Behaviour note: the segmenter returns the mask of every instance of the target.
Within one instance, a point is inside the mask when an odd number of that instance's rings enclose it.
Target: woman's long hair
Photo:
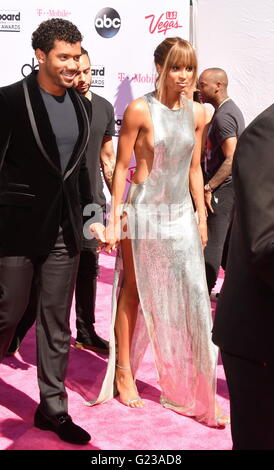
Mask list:
[[[193,67],[193,78],[192,76],[191,86],[197,81],[197,59],[196,54],[191,44],[187,41],[179,37],[170,37],[172,38],[167,38],[161,43],[157,47],[154,53],[155,66],[160,65],[162,69],[157,78],[156,81],[157,98],[161,101],[165,98],[166,88],[165,86],[167,75],[171,68],[176,65],[178,66],[182,65],[186,67]]]

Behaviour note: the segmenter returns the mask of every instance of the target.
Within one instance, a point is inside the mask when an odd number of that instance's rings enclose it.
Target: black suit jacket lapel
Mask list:
[[[60,158],[58,149],[56,141],[51,125],[45,105],[39,89],[38,84],[36,77],[37,73],[33,72],[24,80],[27,85],[27,90],[34,119],[35,123],[31,126],[36,125],[40,139],[41,144],[43,148],[43,152],[40,147],[40,149],[44,156],[55,170],[59,173],[61,173]],[[28,108],[29,117],[31,118],[30,114],[31,110]],[[36,140],[37,142],[37,135]]]

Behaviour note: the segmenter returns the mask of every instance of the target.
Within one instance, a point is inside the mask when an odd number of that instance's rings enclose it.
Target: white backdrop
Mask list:
[[[199,60],[199,67],[200,71],[208,67],[221,67],[228,73],[229,81],[229,94],[241,108],[247,124],[259,113],[274,102],[274,0],[195,0],[197,13],[196,22],[196,43]]]
[[[50,0],[29,0],[25,2],[18,0],[1,0],[0,9],[0,53],[1,67],[0,86],[10,83],[22,78],[21,69],[24,64],[36,65],[30,42],[31,32],[35,30],[39,23],[50,17],[62,17],[70,20],[76,24],[84,35],[83,45],[89,50],[94,66],[94,85],[100,85],[93,89],[111,101],[115,105],[116,117],[116,128],[118,133],[125,105],[130,101],[153,88],[155,73],[153,62],[153,50],[165,37],[177,35],[189,39],[189,0],[140,0],[134,3],[127,0],[118,0],[105,3],[101,0],[84,0],[78,4],[73,0],[61,0],[57,3]],[[274,101],[274,88],[272,83],[274,75],[274,0],[192,0],[197,15],[191,37],[197,49],[199,61],[199,70],[213,66],[219,66],[227,71],[229,78],[229,94],[235,100],[242,110],[248,123],[261,111]],[[97,32],[94,25],[96,14],[108,4],[119,13],[121,23],[119,32],[111,38],[102,37]],[[24,73],[30,72],[31,68],[27,65],[24,69]],[[171,28],[165,32],[161,24]],[[12,13],[14,18],[8,19]]]
[[[125,106],[134,99],[153,89],[156,77],[153,59],[153,53],[157,45],[168,36],[180,36],[189,40],[189,0],[139,0],[135,2],[127,0],[115,0],[108,2],[104,0],[83,0],[79,3],[74,0],[59,0],[58,2],[50,0],[1,0],[0,9],[0,61],[1,65],[0,86],[6,85],[21,79],[25,75],[29,74],[37,64],[31,45],[31,35],[40,23],[52,17],[59,17],[67,19],[76,24],[84,37],[82,45],[89,51],[93,67],[93,91],[106,98],[115,106],[116,136],[118,136]],[[128,176],[130,181],[134,170],[134,159],[132,161]],[[107,7],[108,12],[103,11]]]
[[[172,0],[168,2],[161,0],[140,0],[136,2],[125,0],[119,0],[108,2],[101,0],[84,0],[78,4],[75,0],[58,1],[44,0],[30,0],[26,2],[11,0],[1,0],[0,11],[0,53],[1,67],[0,86],[14,82],[22,78],[21,67],[26,64],[23,70],[25,74],[31,72],[31,66],[37,65],[31,45],[31,34],[41,22],[51,17],[61,17],[69,20],[76,24],[84,36],[83,46],[89,51],[94,68],[93,73],[93,90],[108,99],[115,106],[116,116],[116,127],[118,133],[125,106],[133,99],[153,89],[156,76],[153,61],[153,52],[155,48],[165,37],[178,35],[188,40],[189,35],[189,0]],[[97,31],[95,25],[95,19],[100,11],[107,6],[116,11],[119,15],[114,15],[115,35],[108,37],[101,36]],[[111,29],[110,25],[109,12],[98,19],[96,25],[108,27],[97,28],[101,34],[108,34]]]

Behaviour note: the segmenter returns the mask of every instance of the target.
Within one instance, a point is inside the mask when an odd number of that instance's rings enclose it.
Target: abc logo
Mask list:
[[[121,20],[119,15],[117,11],[111,8],[105,8],[100,10],[97,15],[95,19],[95,26],[97,33],[101,36],[105,38],[111,38],[117,34],[120,28],[121,24]]]

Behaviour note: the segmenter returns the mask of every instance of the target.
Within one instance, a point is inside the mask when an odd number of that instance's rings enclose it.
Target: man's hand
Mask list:
[[[90,233],[91,232],[97,240],[102,242],[104,243],[106,242],[105,235],[105,227],[103,224],[99,223],[94,223],[89,226]]]
[[[91,232],[98,241],[97,253],[99,253],[102,249],[106,242],[105,234],[105,230],[106,230],[104,225],[100,223],[94,223],[89,226],[90,233]]]

